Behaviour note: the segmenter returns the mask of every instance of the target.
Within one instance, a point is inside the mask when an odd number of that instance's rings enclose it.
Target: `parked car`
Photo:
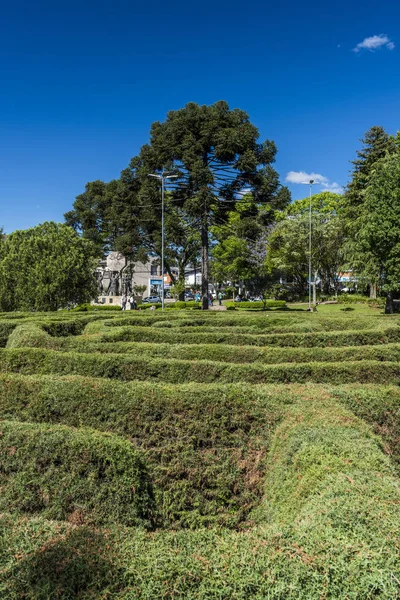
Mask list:
[[[242,299],[238,294],[235,298],[235,302],[241,302],[242,300]]]
[[[189,292],[185,292],[185,296],[184,294],[185,301],[190,301],[195,299],[195,297],[193,293]]]
[[[161,298],[158,296],[149,296],[145,298],[143,298],[142,303],[161,303]]]

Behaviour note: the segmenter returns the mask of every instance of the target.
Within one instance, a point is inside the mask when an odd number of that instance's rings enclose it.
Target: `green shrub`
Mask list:
[[[367,304],[373,306],[385,306],[385,298],[380,297],[375,299],[372,299],[366,296],[359,294],[351,294],[343,293],[338,295],[337,300],[338,303],[350,304],[354,304],[358,303]]]
[[[141,311],[151,309],[149,308],[153,307],[156,309],[160,309],[162,308],[162,304],[160,303],[143,303],[138,306],[138,310]]]
[[[397,386],[387,386],[365,385],[362,386],[349,385],[328,388],[333,399],[341,403],[348,409],[368,423],[372,425],[374,432],[382,437],[385,443],[385,452],[395,460],[398,470],[400,469],[400,421],[399,417],[400,397],[400,388]]]
[[[85,304],[81,304],[72,309],[71,308],[72,312],[80,312],[103,311],[121,311],[122,309],[121,305],[107,304],[97,304],[95,305],[88,303]]]
[[[17,326],[11,334],[8,339],[6,347],[9,349],[25,347],[50,348],[57,348],[57,340],[51,336],[41,327],[31,322],[29,322]]]
[[[241,533],[218,529],[151,533],[112,527],[105,532],[87,529],[72,529],[71,525],[47,522],[41,519],[21,520],[3,514],[0,520],[7,551],[0,554],[3,596],[12,598],[25,597],[31,600],[53,597],[68,599],[74,594],[106,596],[113,592],[121,600],[183,597],[216,600],[221,598],[287,600],[311,600],[348,598],[397,600],[398,596],[399,549],[398,544],[400,533],[398,480],[394,478],[388,460],[383,457],[378,441],[358,419],[339,406],[317,400],[295,405],[275,433],[265,491],[268,504],[258,516],[269,516],[274,521]]]
[[[340,384],[354,382],[377,383],[398,383],[400,376],[400,362],[363,361],[355,362],[287,363],[267,365],[257,364],[236,364],[204,360],[195,361],[171,359],[156,359],[139,356],[116,354],[95,355],[75,352],[57,352],[50,350],[31,348],[24,349],[0,350],[0,371],[28,374],[57,374],[61,375],[74,374],[95,377],[115,378],[123,381],[138,380],[156,380],[174,383],[188,382],[211,383],[215,382],[228,383],[242,382],[257,383],[303,383],[307,382]]]
[[[305,348],[299,347],[277,347],[239,346],[223,344],[175,344],[142,342],[109,342],[94,341],[78,338],[59,340],[57,349],[67,351],[76,351],[86,353],[93,353],[106,354],[111,353],[145,357],[149,359],[154,358],[168,358],[190,360],[210,360],[242,364],[255,362],[265,364],[319,362],[334,362],[372,360],[396,362],[400,360],[400,344],[380,344],[373,346],[325,347]],[[162,328],[171,328],[171,324],[166,322],[157,324]],[[26,342],[19,347],[28,346]]]
[[[0,347],[5,347],[9,336],[15,328],[17,324],[12,322],[6,321],[0,321]]]
[[[188,344],[220,344],[262,346],[299,347],[351,346],[364,345],[385,344],[391,342],[400,342],[400,327],[389,327],[381,330],[347,331],[329,332],[260,334],[255,333],[236,333],[222,328],[211,332],[200,333],[193,331],[183,333],[176,330],[164,330],[147,327],[126,327],[104,334],[103,338],[105,342],[118,341],[131,341],[161,343]]]
[[[1,421],[0,426],[0,478],[1,486],[0,507],[2,511],[15,511],[32,514],[39,513],[50,519],[95,523],[119,523],[127,525],[148,525],[153,505],[151,488],[143,461],[138,452],[128,441],[109,435],[82,428],[78,430],[63,426]]]
[[[227,309],[233,307],[237,309],[267,310],[274,308],[277,309],[287,308],[286,301],[282,300],[265,300],[263,301],[256,301],[252,302],[248,301],[236,302],[226,302]]]
[[[63,378],[43,376],[0,375],[0,418],[63,424],[78,427],[82,424],[132,439],[143,454],[151,476],[156,500],[154,518],[159,525],[178,527],[195,527],[216,524],[235,527],[246,519],[249,511],[259,503],[263,490],[262,481],[265,474],[265,457],[272,431],[282,417],[286,404],[293,402],[298,395],[281,389],[277,395],[275,389],[234,385],[227,386],[194,384],[175,386],[149,382],[122,383],[114,380],[101,380],[70,376]]]

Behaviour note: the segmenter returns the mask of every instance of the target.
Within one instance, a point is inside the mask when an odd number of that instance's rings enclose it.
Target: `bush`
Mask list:
[[[28,322],[16,327],[9,337],[6,346],[9,349],[25,347],[50,348],[57,348],[58,344],[56,339],[51,336],[39,326],[31,322]]]
[[[307,348],[297,347],[275,347],[239,346],[223,344],[179,344],[128,342],[104,342],[73,338],[66,340],[60,340],[60,344],[57,349],[68,351],[74,350],[80,352],[106,354],[113,353],[144,357],[148,359],[159,358],[194,360],[208,360],[242,364],[247,363],[275,364],[282,363],[333,362],[370,360],[400,362],[400,344],[380,344],[375,346],[323,347]],[[159,327],[166,328],[171,325],[163,322]],[[29,345],[25,343],[20,347]]]
[[[138,310],[141,311],[151,309],[149,308],[153,307],[156,309],[160,309],[162,308],[162,304],[160,303],[143,303],[139,305],[138,306]]]
[[[179,344],[221,344],[258,346],[301,347],[349,346],[383,344],[391,342],[400,342],[400,327],[389,327],[381,330],[347,331],[329,332],[259,334],[255,332],[251,333],[236,333],[223,329],[201,333],[194,331],[182,332],[176,329],[166,330],[149,327],[125,327],[103,335],[103,340],[107,342],[122,341],[130,341]]]
[[[103,311],[121,311],[122,307],[118,305],[108,304],[109,305],[97,304],[95,305],[88,303],[84,304],[81,304],[72,309],[71,308],[71,312],[80,312]]]
[[[16,323],[5,321],[0,321],[0,347],[5,347],[7,343],[8,338],[16,326]]]
[[[308,399],[294,407],[275,433],[266,485],[266,500],[271,503],[259,512],[259,518],[269,516],[273,521],[240,533],[219,529],[203,529],[193,532],[158,532],[150,534],[113,527],[104,532],[92,532],[87,528],[73,530],[70,525],[47,522],[42,519],[23,521],[3,514],[0,521],[8,551],[2,553],[3,596],[13,598],[23,597],[33,600],[55,597],[67,600],[77,593],[106,596],[113,592],[122,600],[183,597],[215,600],[219,598],[287,600],[319,600],[323,598],[348,598],[397,600],[399,591],[397,579],[399,556],[400,521],[398,517],[399,489],[388,461],[382,454],[379,442],[358,419],[338,405]]]
[[[67,520],[77,523],[119,523],[127,525],[149,525],[153,502],[151,488],[142,458],[129,442],[109,435],[82,428],[78,430],[59,425],[48,425],[2,421],[0,441],[0,477],[2,492],[0,499],[1,510],[34,514],[39,513],[50,519]]]
[[[289,363],[267,365],[255,364],[236,364],[204,360],[195,361],[171,359],[160,359],[118,354],[96,355],[72,352],[62,352],[33,348],[26,349],[0,350],[0,369],[4,372],[12,372],[28,374],[56,374],[60,375],[73,374],[95,377],[115,378],[123,381],[138,380],[155,380],[173,383],[189,382],[210,383],[216,382],[227,383],[243,382],[256,383],[303,383],[307,382],[340,384],[353,382],[378,383],[400,382],[400,364],[396,362],[366,361],[353,362]]]
[[[252,302],[248,301],[236,302],[226,302],[227,308],[233,307],[237,309],[244,309],[259,310],[280,309],[287,308],[286,301],[282,300],[265,300],[263,301],[256,301]]]
[[[338,303],[343,304],[353,304],[358,303],[367,304],[371,306],[385,306],[385,298],[379,297],[375,299],[372,299],[366,296],[359,294],[351,294],[343,293],[338,295],[337,299]]]
[[[156,501],[154,517],[158,525],[178,527],[194,527],[215,524],[236,527],[247,518],[249,511],[257,505],[264,491],[262,483],[265,472],[265,457],[272,432],[282,416],[286,404],[293,402],[296,397],[289,389],[278,394],[272,389],[245,386],[195,385],[174,386],[150,382],[123,383],[113,380],[103,380],[69,376],[65,378],[42,376],[0,375],[0,418],[16,418],[26,421],[45,422],[79,427],[83,423],[88,426],[132,439],[145,457],[153,485]]]

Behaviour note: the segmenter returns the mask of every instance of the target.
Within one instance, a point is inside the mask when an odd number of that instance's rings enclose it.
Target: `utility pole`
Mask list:
[[[162,210],[161,223],[162,232],[161,253],[161,273],[162,283],[161,287],[162,301],[162,311],[164,311],[164,253],[165,237],[164,216],[165,184],[165,180],[168,179],[177,178],[177,175],[169,174],[163,170],[161,174],[149,174],[149,176],[157,178],[161,181]]]

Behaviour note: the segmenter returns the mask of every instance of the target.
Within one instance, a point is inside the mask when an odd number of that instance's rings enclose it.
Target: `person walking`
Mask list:
[[[219,306],[222,306],[222,302],[223,296],[221,290],[218,295]]]
[[[209,294],[209,304],[212,308],[213,304],[213,297],[211,291]]]
[[[126,309],[127,301],[127,297],[124,293],[123,296],[121,298],[121,302],[122,310],[125,311]]]

